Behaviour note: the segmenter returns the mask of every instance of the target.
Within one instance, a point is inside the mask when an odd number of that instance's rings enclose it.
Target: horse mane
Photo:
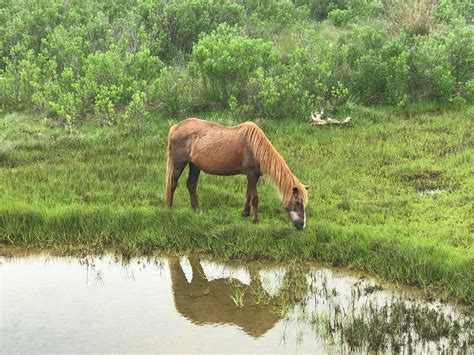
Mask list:
[[[293,188],[298,186],[305,206],[307,204],[308,198],[306,188],[291,171],[285,161],[259,127],[254,122],[246,122],[240,125],[240,132],[247,136],[249,144],[252,149],[256,159],[259,163],[261,172],[267,176],[279,191],[284,202],[288,202],[291,198],[293,193]]]

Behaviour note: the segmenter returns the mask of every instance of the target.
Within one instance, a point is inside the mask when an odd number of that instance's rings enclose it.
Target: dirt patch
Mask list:
[[[428,110],[417,112],[407,112],[402,114],[401,119],[404,120],[410,120],[415,119],[420,116],[425,115],[440,115],[444,113],[445,111],[441,109],[430,109],[432,110]]]
[[[439,171],[431,170],[423,170],[410,173],[401,174],[402,181],[412,184],[418,191],[435,190],[441,190],[445,187],[442,181],[443,177],[443,173]]]

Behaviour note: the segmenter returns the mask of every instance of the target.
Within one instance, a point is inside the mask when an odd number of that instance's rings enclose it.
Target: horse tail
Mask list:
[[[171,207],[172,203],[172,177],[174,168],[174,164],[172,154],[172,152],[171,135],[175,128],[175,126],[172,126],[169,130],[168,137],[167,154],[167,158],[166,181],[166,200],[168,207]]]

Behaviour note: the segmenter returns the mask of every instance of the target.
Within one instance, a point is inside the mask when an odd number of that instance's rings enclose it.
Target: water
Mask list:
[[[201,257],[141,258],[126,260],[112,254],[99,257],[54,257],[42,254],[17,257],[2,257],[1,263],[1,348],[3,353],[87,352],[220,353],[226,352],[241,353],[365,353],[369,351],[416,353],[466,353],[473,352],[473,319],[467,310],[444,303],[423,300],[413,291],[381,284],[373,279],[320,265],[284,265],[249,263],[221,263]]]

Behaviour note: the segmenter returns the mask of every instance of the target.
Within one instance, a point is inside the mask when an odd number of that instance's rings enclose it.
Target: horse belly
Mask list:
[[[218,140],[213,142],[209,142],[205,139],[196,141],[192,148],[191,157],[191,161],[202,170],[207,173],[217,175],[234,175],[242,173],[242,146],[238,142],[225,140]]]

